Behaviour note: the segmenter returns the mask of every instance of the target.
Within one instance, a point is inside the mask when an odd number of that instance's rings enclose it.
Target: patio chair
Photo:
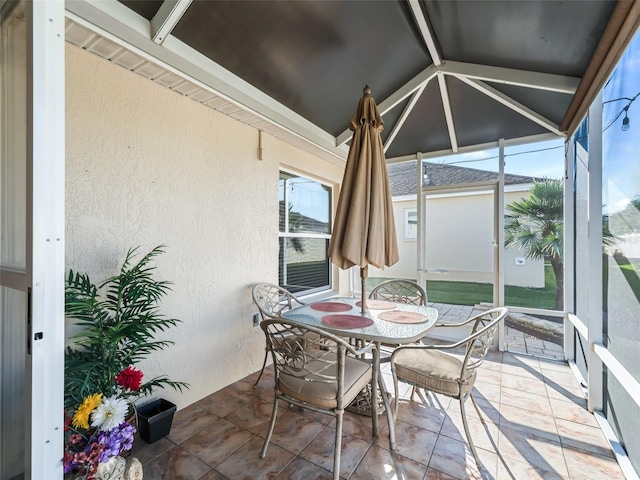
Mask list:
[[[419,305],[425,305],[427,301],[427,296],[426,292],[420,285],[413,281],[402,279],[391,279],[383,282],[373,288],[369,295],[370,299],[384,300],[399,303]]]
[[[260,458],[264,458],[273,432],[280,400],[314,411],[335,416],[335,435],[333,476],[334,480],[339,480],[343,416],[345,409],[372,379],[372,366],[367,362],[356,358],[374,345],[370,344],[362,350],[357,350],[343,339],[318,328],[300,326],[282,319],[272,319],[261,322],[273,360],[275,372],[275,391],[272,415]],[[372,417],[372,429],[375,422]]]
[[[481,464],[471,437],[464,405],[465,401],[470,397],[482,423],[486,423],[471,392],[477,377],[477,371],[484,359],[500,323],[507,316],[508,308],[500,307],[485,311],[462,322],[454,324],[437,324],[442,327],[458,327],[466,325],[472,325],[471,335],[456,343],[444,345],[410,345],[397,347],[391,357],[391,366],[394,384],[394,423],[398,412],[398,381],[401,380],[414,386],[411,396],[412,400],[416,388],[423,388],[459,400],[464,429],[470,448],[479,469]],[[460,355],[446,352],[459,348],[463,349]]]
[[[297,297],[285,289],[273,284],[267,283],[259,283],[254,286],[252,290],[252,295],[253,301],[258,308],[262,320],[279,317],[281,313],[294,307],[294,302],[300,305],[305,305]],[[269,346],[267,342],[263,364],[259,376],[254,384],[254,388],[258,384],[264,372],[269,352]]]
[[[417,283],[413,281],[404,279],[392,279],[383,282],[374,287],[369,295],[369,299],[390,301],[396,303],[419,305],[426,305],[427,299],[426,291]],[[386,353],[380,360],[385,363],[389,361],[388,355],[391,355],[387,348],[380,353]],[[398,344],[385,344],[382,346],[394,348]]]

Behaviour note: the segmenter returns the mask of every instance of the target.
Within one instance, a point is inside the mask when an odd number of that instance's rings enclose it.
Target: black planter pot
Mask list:
[[[164,399],[157,399],[147,404],[137,408],[138,428],[140,436],[145,442],[151,444],[163,438],[169,434],[174,414],[176,410],[176,405]]]

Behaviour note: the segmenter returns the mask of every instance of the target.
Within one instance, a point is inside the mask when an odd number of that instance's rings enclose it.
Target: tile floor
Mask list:
[[[410,401],[410,387],[402,387],[397,428],[397,450],[389,451],[386,415],[380,415],[381,435],[372,439],[370,418],[346,412],[344,424],[341,477],[350,480],[411,479],[624,479],[623,475],[594,417],[585,410],[586,402],[567,364],[523,355],[491,351],[479,374],[474,395],[488,423],[482,425],[471,403],[467,405],[473,437],[484,467],[479,472],[465,440],[458,401],[420,392]],[[238,479],[330,479],[333,454],[333,417],[282,408],[265,460],[258,457],[271,413],[273,373],[268,369],[257,387],[253,387],[257,372],[177,412],[169,436],[151,445],[136,441],[133,453],[144,463],[144,480],[166,479],[211,480]],[[385,381],[392,386],[389,364],[382,366]]]

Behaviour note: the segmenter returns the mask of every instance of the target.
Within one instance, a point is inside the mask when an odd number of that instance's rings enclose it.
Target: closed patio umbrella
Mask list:
[[[340,268],[346,269],[356,265],[361,268],[362,295],[361,308],[362,313],[366,313],[366,290],[365,285],[369,264],[379,268],[395,264],[399,259],[394,218],[385,156],[380,134],[383,128],[383,123],[370,89],[367,85],[356,112],[350,121],[350,129],[354,131],[346,164],[329,250],[331,261]]]

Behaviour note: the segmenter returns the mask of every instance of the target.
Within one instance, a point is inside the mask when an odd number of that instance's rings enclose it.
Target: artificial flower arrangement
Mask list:
[[[65,448],[63,460],[65,473],[78,473],[88,480],[95,479],[101,464],[106,464],[111,458],[124,455],[132,448],[135,432],[135,402],[157,388],[171,387],[179,391],[189,386],[182,382],[176,382],[163,375],[143,382],[143,372],[134,366],[149,354],[172,345],[172,341],[154,339],[155,334],[177,325],[179,320],[166,317],[159,312],[159,301],[170,289],[170,282],[154,280],[152,274],[156,267],[149,265],[156,255],[164,252],[163,246],[157,246],[136,263],[132,262],[138,248],[129,249],[119,274],[96,286],[87,275],[70,272],[66,282],[65,297],[65,312],[82,330],[71,337],[74,346],[68,346],[65,355]]]

